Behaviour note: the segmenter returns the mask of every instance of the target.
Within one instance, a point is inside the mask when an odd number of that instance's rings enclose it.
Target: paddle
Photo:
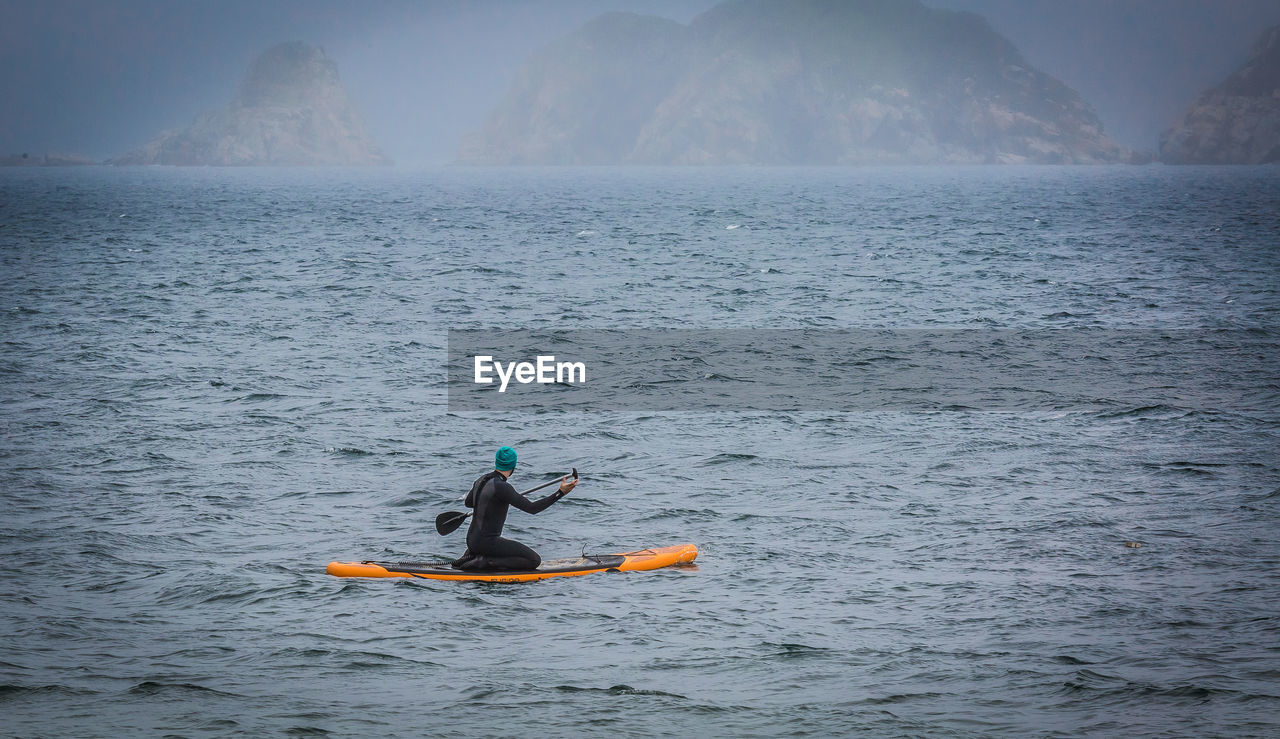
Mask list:
[[[454,532],[472,512],[461,512],[452,511],[439,514],[436,518],[435,525],[438,534],[443,536]],[[525,496],[554,484],[558,484],[564,478],[559,478],[530,489],[521,494]],[[578,473],[575,466],[572,470],[573,479],[578,479]]]

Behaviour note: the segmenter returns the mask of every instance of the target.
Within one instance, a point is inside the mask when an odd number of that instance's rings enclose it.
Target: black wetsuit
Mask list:
[[[496,470],[477,479],[465,503],[475,509],[467,534],[467,552],[453,564],[460,569],[477,570],[535,570],[541,562],[540,556],[529,547],[501,536],[509,508],[513,506],[527,513],[536,514],[562,498],[564,494],[558,491],[536,501],[531,501],[519,493]]]

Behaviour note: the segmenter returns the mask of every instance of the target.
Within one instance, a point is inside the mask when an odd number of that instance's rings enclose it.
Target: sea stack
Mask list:
[[[1031,65],[978,15],[928,8],[916,0],[736,0],[711,8],[687,26],[659,18],[620,13],[606,14],[536,54],[518,74],[515,83],[481,129],[463,142],[458,160],[478,164],[821,165],[971,163],[1098,163],[1132,161],[1134,156],[1104,135],[1100,121],[1074,90]]]
[[[1179,121],[1163,133],[1160,144],[1160,159],[1169,164],[1251,164],[1280,163],[1280,25],[1266,30],[1255,45],[1248,61],[1218,85],[1204,92]]]
[[[229,107],[200,115],[191,126],[183,130],[163,132],[142,147],[108,162],[115,165],[255,166],[378,165],[390,164],[368,134],[363,118],[355,108],[341,84],[336,66],[320,48],[301,42],[289,42],[271,48],[254,60]]]

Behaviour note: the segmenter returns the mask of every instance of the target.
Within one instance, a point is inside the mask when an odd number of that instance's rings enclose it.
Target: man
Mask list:
[[[508,481],[516,466],[517,455],[514,449],[504,445],[495,454],[495,469],[476,480],[466,498],[465,505],[475,510],[467,533],[467,551],[453,563],[453,567],[465,570],[534,570],[541,564],[541,557],[529,546],[501,537],[509,507],[513,506],[527,513],[535,514],[547,508],[573,490],[577,483],[576,479],[562,478],[558,491],[536,501],[530,501],[514,489]]]

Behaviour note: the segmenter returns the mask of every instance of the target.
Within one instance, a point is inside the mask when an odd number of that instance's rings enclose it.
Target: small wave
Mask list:
[[[716,520],[722,515],[719,511],[707,509],[669,508],[641,517],[638,521],[643,522],[670,520],[675,520],[685,523],[697,521],[705,521]]]
[[[490,274],[501,274],[502,270],[496,268],[480,266],[468,266],[462,267],[454,268],[437,272],[435,276],[440,276],[461,273]]]
[[[1163,473],[1196,476],[1214,476],[1218,474],[1216,470],[1207,468],[1227,467],[1231,465],[1220,463],[1204,463],[1177,461],[1165,463],[1142,463],[1143,467]]]
[[[347,456],[362,456],[375,454],[372,452],[354,447],[327,447],[323,450],[327,453],[336,454]]]
[[[425,490],[416,490],[403,497],[387,501],[384,505],[395,508],[414,508],[431,503],[439,498]]]
[[[253,393],[239,398],[233,399],[228,402],[242,401],[255,402],[259,402],[268,400],[281,399],[288,397],[287,395],[272,393]]]
[[[816,657],[828,655],[831,650],[825,648],[812,646],[796,642],[765,642],[761,645],[773,651],[772,657],[787,659]]]
[[[732,224],[725,226],[726,230],[735,230],[741,228],[741,224]]]
[[[1091,663],[1069,655],[1058,655],[1053,658],[1055,662],[1062,664],[1073,665],[1082,665],[1091,664]]]
[[[889,695],[882,698],[867,698],[864,702],[870,705],[886,705],[906,702],[911,700],[924,699],[936,699],[944,696],[943,694],[935,692],[922,692],[920,693],[906,693]]]
[[[623,684],[619,684],[606,688],[583,687],[568,685],[558,685],[555,689],[562,692],[577,693],[599,693],[617,696],[630,695],[668,697],[686,699],[686,696],[654,689],[641,689]]]
[[[135,685],[126,692],[130,694],[152,696],[167,693],[205,693],[233,697],[242,697],[237,694],[211,688],[193,683],[184,682],[178,683],[170,683],[148,680]]]
[[[318,727],[293,727],[284,732],[288,736],[327,736],[332,733],[325,729]]]
[[[1114,686],[1124,682],[1121,678],[1087,669],[1076,671],[1073,679],[1066,681],[1063,685],[1063,689],[1068,692],[1077,692],[1112,689],[1106,686]]]
[[[76,696],[91,695],[95,691],[75,688],[58,684],[52,684],[36,686],[28,686],[8,684],[2,684],[0,688],[0,702],[11,700],[18,700],[39,695],[59,695]]]
[[[1169,686],[1133,681],[1085,669],[1076,673],[1076,679],[1064,682],[1064,690],[1071,693],[1087,692],[1100,694],[1107,697],[1126,698],[1136,697],[1141,699],[1160,698],[1188,698],[1206,701],[1218,696],[1242,696],[1240,691],[1197,684],[1185,684]],[[1204,679],[1214,679],[1218,676],[1204,676]]]
[[[1121,409],[1104,411],[1096,413],[1095,417],[1099,419],[1114,419],[1132,417],[1145,417],[1158,414],[1183,413],[1180,409],[1162,404],[1155,404]]]
[[[737,453],[721,453],[713,456],[703,461],[702,465],[716,465],[736,463],[746,461],[758,459],[757,455]]]

